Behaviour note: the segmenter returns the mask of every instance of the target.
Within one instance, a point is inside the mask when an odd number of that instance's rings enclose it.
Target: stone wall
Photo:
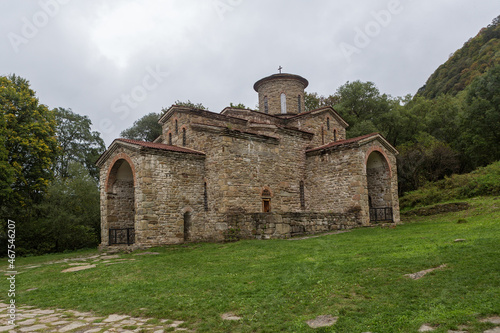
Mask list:
[[[226,217],[230,228],[235,228],[241,238],[251,239],[255,238],[260,239],[283,238],[288,238],[295,236],[346,229],[350,229],[358,226],[356,213],[343,214],[333,213],[287,212],[289,213],[263,213],[241,214],[227,214]]]
[[[343,140],[346,138],[346,131],[342,124],[340,124],[330,111],[324,111],[318,114],[308,114],[289,121],[290,125],[296,125],[299,129],[313,133],[314,133],[314,137],[308,146],[312,147],[316,147],[336,141]],[[328,129],[328,123],[330,123],[330,129]]]
[[[376,200],[384,200],[376,203],[383,207],[392,206],[394,222],[399,223],[400,219],[399,212],[399,203],[397,191],[397,179],[396,158],[379,140],[360,145],[353,144],[345,147],[341,146],[331,149],[315,151],[307,154],[305,190],[307,211],[346,213],[353,211],[359,211],[359,224],[369,225],[369,192],[377,193]],[[367,166],[368,157],[374,153],[383,155],[386,162],[386,169],[375,168],[367,173]],[[369,185],[367,176],[375,176],[374,181]],[[382,189],[377,179],[386,183],[386,187]]]

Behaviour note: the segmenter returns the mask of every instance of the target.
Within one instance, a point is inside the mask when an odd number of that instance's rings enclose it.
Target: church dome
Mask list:
[[[259,110],[262,112],[275,115],[292,115],[304,112],[305,107],[304,98],[304,90],[308,85],[308,81],[304,78],[298,75],[285,73],[278,73],[258,80],[254,85],[254,90],[258,92],[259,100]]]

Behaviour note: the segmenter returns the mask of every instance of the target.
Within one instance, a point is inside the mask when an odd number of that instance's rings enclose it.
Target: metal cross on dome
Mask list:
[[[281,65],[280,65],[278,69],[280,74],[283,72],[281,72],[282,70],[283,69]]]

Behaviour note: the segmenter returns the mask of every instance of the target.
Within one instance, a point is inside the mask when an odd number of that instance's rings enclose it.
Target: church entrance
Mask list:
[[[107,180],[107,214],[106,218],[109,238],[109,245],[122,244],[132,245],[135,241],[135,202],[134,179],[133,173],[130,165],[128,161],[124,159],[118,159],[112,167]]]
[[[370,222],[391,221],[393,220],[392,206],[392,198],[390,182],[390,174],[388,161],[386,159],[380,152],[374,151],[369,156],[367,160],[366,170],[367,176],[368,197],[369,207]]]

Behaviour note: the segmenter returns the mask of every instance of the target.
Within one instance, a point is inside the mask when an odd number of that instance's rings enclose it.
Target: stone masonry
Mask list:
[[[286,238],[291,236],[371,225],[375,223],[399,223],[399,205],[397,190],[396,150],[379,134],[375,133],[356,138],[346,139],[346,123],[331,106],[304,112],[304,89],[308,83],[306,79],[294,74],[275,74],[257,81],[254,86],[259,95],[259,110],[226,108],[219,113],[173,105],[161,117],[162,135],[153,142],[119,139],[115,140],[97,162],[100,170],[102,247],[114,245],[145,247],[194,241],[220,241],[231,231],[237,231],[242,238]]]

